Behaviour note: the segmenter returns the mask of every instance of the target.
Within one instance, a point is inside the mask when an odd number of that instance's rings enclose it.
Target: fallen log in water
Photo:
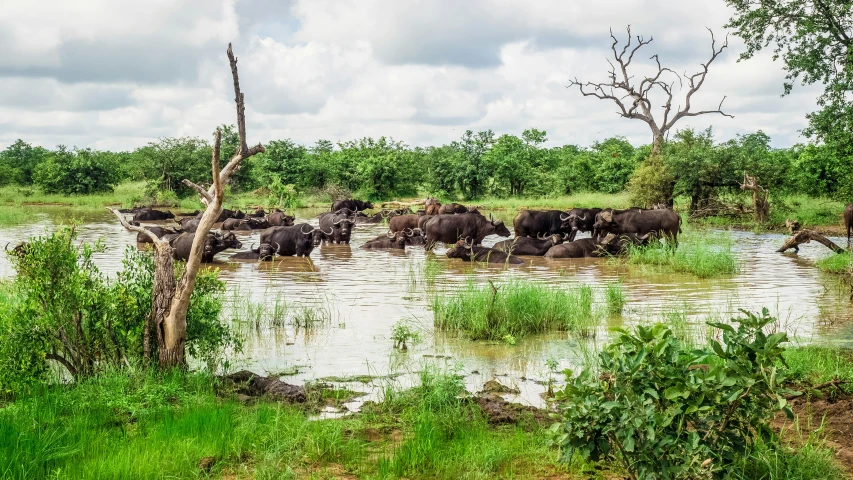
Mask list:
[[[805,243],[809,243],[813,240],[822,244],[836,253],[845,253],[844,249],[822,235],[816,232],[805,229],[796,233],[786,241],[784,245],[776,251],[783,253],[790,249],[794,249],[795,251],[799,251],[799,245]]]

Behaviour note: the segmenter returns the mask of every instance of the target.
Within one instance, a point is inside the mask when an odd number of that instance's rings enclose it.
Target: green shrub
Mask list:
[[[142,357],[143,325],[150,312],[154,265],[151,255],[128,246],[123,270],[115,281],[108,280],[93,263],[93,253],[103,250],[100,244],[76,244],[77,233],[74,227],[63,227],[54,233],[31,239],[22,255],[8,254],[17,274],[14,280],[0,287],[0,394],[11,394],[49,379],[50,362],[55,362],[75,380],[81,380],[107,368],[120,368],[140,361]],[[215,272],[205,271],[198,276],[187,316],[187,354],[213,367],[225,348],[239,348],[239,341],[226,326],[219,321],[224,285]],[[152,353],[156,359],[156,343],[152,336]]]
[[[853,256],[849,253],[838,253],[840,254],[835,254],[822,258],[816,262],[816,265],[821,271],[829,273],[842,274],[847,273],[851,271],[851,264],[853,264]]]
[[[672,478],[723,478],[740,454],[755,445],[756,440],[772,441],[769,422],[778,409],[793,415],[785,399],[787,374],[782,365],[782,344],[788,340],[785,333],[765,334],[762,329],[774,321],[765,308],[760,316],[749,313],[735,320],[737,329],[727,324],[711,324],[722,331],[723,342],[711,341],[711,350],[692,349],[683,345],[667,326],[660,324],[647,328],[639,325],[634,332],[619,330],[617,338],[600,353],[598,371],[587,368],[573,378],[557,396],[561,403],[562,420],[551,427],[556,444],[561,447],[563,460],[569,460],[576,454],[591,460],[616,460],[633,479]]]
[[[675,183],[675,178],[664,162],[663,158],[659,155],[650,157],[635,170],[628,183],[627,189],[630,194],[632,204],[637,206],[648,207],[658,204],[669,205],[673,197],[673,190]]]
[[[36,166],[33,176],[33,182],[46,193],[75,194],[88,194],[108,192],[112,192],[115,185],[121,180],[119,166],[115,154],[108,152],[99,152],[88,149],[69,151],[61,147],[56,151],[48,155],[46,160]]]

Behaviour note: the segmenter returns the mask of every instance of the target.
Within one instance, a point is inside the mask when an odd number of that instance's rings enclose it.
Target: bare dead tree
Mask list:
[[[744,171],[744,180],[740,187],[741,190],[749,190],[753,192],[754,219],[760,223],[768,219],[770,207],[768,199],[769,192],[763,187],[757,184],[757,178],[754,176],[750,176]]]
[[[640,49],[654,41],[651,36],[647,41],[641,36],[636,36],[637,44],[632,47],[632,37],[630,24],[627,28],[628,40],[620,51],[617,47],[619,42],[611,30],[613,61],[608,59],[611,68],[606,82],[582,82],[576,78],[566,88],[577,86],[583,95],[613,101],[618,107],[617,113],[624,118],[640,120],[648,124],[653,134],[652,155],[660,155],[665,136],[681,118],[716,113],[733,119],[734,117],[721,111],[722,104],[726,97],[722,99],[717,109],[691,112],[691,101],[694,94],[702,87],[709,71],[709,67],[728,45],[728,39],[718,48],[712,31],[708,29],[711,34],[711,57],[706,63],[702,63],[700,71],[690,75],[686,73],[679,75],[669,68],[662,67],[657,54],[651,56],[649,60],[654,60],[657,68],[657,74],[643,78],[638,85],[634,77],[629,74],[628,69],[635,55]],[[663,108],[662,121],[658,122],[654,116],[649,94],[657,88],[667,97]],[[683,101],[683,106],[679,105],[673,115],[673,99],[676,93],[674,87],[676,79],[682,89],[686,80],[687,91]]]
[[[845,252],[845,250],[824,236],[811,230],[805,229],[796,233],[783,244],[777,251],[783,253],[790,249],[794,249],[795,251],[799,251],[799,245],[806,243],[809,243],[813,240],[824,245],[835,253],[839,254]]]
[[[156,334],[160,367],[185,366],[186,319],[190,299],[200,267],[204,243],[209,232],[223,210],[224,186],[243,160],[266,150],[259,144],[250,148],[247,143],[244,96],[240,89],[236,58],[229,43],[227,53],[233,78],[239,139],[239,145],[226,166],[220,169],[221,131],[216,130],[212,158],[212,185],[206,189],[186,179],[182,181],[198,193],[205,208],[195,235],[186,266],[179,280],[174,277],[173,252],[170,244],[142,227],[129,225],[117,210],[110,210],[117,216],[124,227],[130,231],[146,233],[154,242],[155,258],[155,274],[151,315],[143,338],[144,356],[150,357],[150,331],[152,327]]]

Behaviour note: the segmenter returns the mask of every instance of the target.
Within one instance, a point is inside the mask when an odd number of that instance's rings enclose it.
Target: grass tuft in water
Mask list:
[[[568,331],[581,338],[593,338],[600,322],[599,314],[593,311],[593,289],[587,285],[559,289],[528,281],[510,281],[500,285],[479,286],[470,282],[459,291],[457,295],[437,297],[433,303],[436,329],[462,331],[473,340],[501,340],[507,337],[521,338],[527,335],[555,330]]]
[[[624,290],[621,282],[617,281],[617,282],[608,283],[605,288],[605,296],[608,314],[617,315],[621,314],[624,308],[626,301]]]
[[[717,276],[737,274],[741,268],[732,249],[733,243],[731,237],[727,235],[690,232],[680,237],[678,248],[665,247],[658,243],[645,247],[633,245],[628,248],[627,264],[654,266],[662,270],[678,273],[689,273],[701,278],[709,278]]]

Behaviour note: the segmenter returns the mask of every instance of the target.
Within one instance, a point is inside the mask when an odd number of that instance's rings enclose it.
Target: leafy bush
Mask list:
[[[100,244],[76,244],[76,230],[72,227],[64,227],[51,234],[31,239],[22,255],[8,254],[18,276],[0,289],[0,394],[10,394],[32,385],[48,380],[50,362],[57,362],[75,381],[89,377],[107,368],[122,368],[142,358],[143,326],[150,312],[154,265],[150,255],[128,247],[123,270],[115,281],[108,280],[93,263],[93,253],[103,250]],[[213,271],[199,274],[188,311],[187,354],[213,365],[225,347],[239,348],[239,342],[227,327],[219,321],[224,285]],[[156,342],[152,339],[153,349],[156,353]]]
[[[763,329],[774,321],[765,308],[760,316],[745,312],[743,317],[733,319],[739,327],[718,323],[710,324],[722,331],[722,343],[712,339],[709,350],[686,348],[667,326],[660,324],[649,327],[638,326],[634,332],[618,330],[618,337],[599,354],[598,372],[588,368],[568,379],[568,383],[558,395],[561,404],[562,420],[551,427],[556,444],[562,447],[562,458],[569,461],[575,453],[590,460],[613,459],[634,479],[723,478],[738,457],[758,440],[771,441],[773,436],[768,424],[777,410],[793,416],[784,395],[794,393],[784,387],[787,377],[781,345],[788,340],[785,333],[764,334]]]
[[[88,149],[70,151],[62,147],[48,155],[46,160],[36,165],[32,181],[46,193],[75,194],[86,194],[112,192],[115,185],[121,180],[119,165],[114,154],[107,152],[99,152]]]
[[[654,156],[649,158],[638,168],[634,172],[627,186],[631,196],[631,201],[633,205],[648,207],[658,204],[670,205],[673,197],[673,190],[675,182],[674,177],[660,156]]]

